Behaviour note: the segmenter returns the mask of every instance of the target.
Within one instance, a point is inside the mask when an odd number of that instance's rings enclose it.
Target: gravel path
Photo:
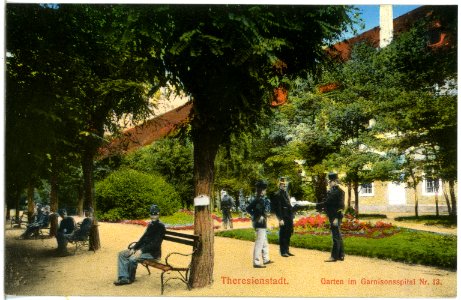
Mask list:
[[[270,245],[271,259],[275,262],[264,269],[253,269],[252,261],[253,242],[215,237],[215,254],[214,283],[209,287],[188,291],[180,281],[170,281],[165,291],[165,296],[212,296],[303,297],[455,297],[457,293],[457,277],[456,272],[418,265],[412,265],[349,255],[344,262],[324,263],[329,253],[320,251],[292,248],[295,257],[284,258],[278,255],[278,245]],[[142,235],[144,227],[136,225],[101,223],[99,228],[102,248],[96,252],[79,250],[75,255],[66,257],[55,257],[56,239],[31,240],[17,240],[23,229],[5,229],[5,291],[6,295],[47,296],[160,296],[160,272],[154,270],[150,276],[142,266],[138,267],[137,278],[133,284],[117,287],[113,285],[117,270],[116,261],[117,253]],[[187,250],[165,240],[163,247],[164,255],[174,250]],[[249,225],[241,222],[238,227]]]

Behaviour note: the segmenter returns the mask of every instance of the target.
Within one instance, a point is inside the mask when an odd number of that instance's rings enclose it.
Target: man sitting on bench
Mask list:
[[[159,260],[161,257],[161,246],[165,233],[165,225],[159,221],[159,214],[160,210],[158,206],[154,204],[150,208],[150,213],[151,221],[148,225],[146,230],[137,243],[130,249],[119,252],[118,257],[118,279],[113,283],[116,285],[123,285],[132,283],[135,279],[137,265],[140,260],[151,259],[155,259]]]
[[[50,218],[49,216],[50,212],[50,207],[51,206],[47,205],[42,208],[42,213],[38,215],[41,216],[36,221],[28,225],[25,231],[20,237],[22,239],[28,239],[32,237],[33,236],[38,236],[40,228],[44,228],[48,227]]]
[[[67,251],[67,246],[68,242],[78,241],[82,241],[87,239],[90,233],[91,228],[93,221],[92,217],[93,209],[89,208],[84,210],[85,218],[77,229],[71,233],[67,234],[64,234],[62,239],[59,241],[63,244],[61,244],[61,253],[60,251],[61,256],[65,256],[69,255]]]
[[[74,231],[75,227],[75,221],[72,217],[68,216],[67,215],[67,211],[64,209],[60,209],[59,208],[58,213],[61,218],[61,221],[58,229],[57,232],[56,238],[58,246],[57,251],[57,255],[62,256],[68,255],[67,250],[67,240],[66,235],[70,235]]]
[[[90,207],[84,210],[85,219],[84,217],[84,219],[76,230],[71,234],[66,236],[69,241],[83,240],[87,238],[88,238],[93,221],[92,217],[93,215],[93,209]]]

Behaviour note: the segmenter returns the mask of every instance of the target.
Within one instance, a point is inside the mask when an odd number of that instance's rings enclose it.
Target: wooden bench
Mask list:
[[[89,236],[85,236],[87,237],[77,240],[68,240],[68,242],[74,245],[75,245],[74,251],[74,255],[79,249],[83,250],[85,247],[89,249]],[[95,250],[92,251],[95,253]]]
[[[143,260],[138,262],[145,267],[150,275],[151,273],[149,267],[151,267],[162,270],[161,277],[161,293],[163,296],[165,285],[169,280],[177,279],[185,283],[188,289],[192,289],[189,283],[189,274],[192,260],[192,256],[198,248],[199,250],[200,242],[199,236],[166,230],[164,240],[187,245],[192,246],[192,251],[188,253],[172,252],[167,255],[165,259],[165,263],[155,260]],[[177,255],[185,257],[190,256],[189,265],[181,265],[181,266],[170,264],[169,260],[173,255]],[[133,246],[136,242],[130,244],[129,248]],[[169,277],[165,278],[166,275],[174,275]]]
[[[79,249],[83,250],[86,246],[89,250],[89,237],[91,230],[85,236],[75,240],[72,240],[68,239],[68,242],[74,245],[75,245],[74,251],[74,255]],[[83,222],[78,222],[76,225],[76,226],[75,230],[79,229],[82,223]],[[95,251],[93,248],[93,252],[95,253]],[[91,225],[94,226],[96,225]]]
[[[27,217],[27,213],[23,213],[17,218],[14,216],[11,217],[11,228],[15,227],[19,227],[20,228],[22,224],[26,225],[27,227],[28,222]]]

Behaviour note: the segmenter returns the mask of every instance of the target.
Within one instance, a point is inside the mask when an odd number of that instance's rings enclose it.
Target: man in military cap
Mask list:
[[[288,181],[286,177],[281,177],[279,180],[279,190],[274,196],[272,203],[273,204],[275,213],[279,221],[279,237],[280,253],[282,257],[295,256],[289,250],[290,239],[293,232],[293,228],[294,210],[292,204],[291,206],[290,197],[287,191]]]
[[[228,195],[227,191],[223,190],[221,192],[221,209],[223,217],[222,216],[222,221],[224,229],[227,229],[228,224],[233,229],[233,225],[231,212],[232,208],[234,205],[234,199],[229,195]]]
[[[61,219],[58,230],[57,231],[56,238],[58,246],[57,250],[57,254],[60,255],[67,255],[67,242],[66,235],[72,234],[76,226],[75,221],[72,217],[68,216],[67,213],[66,209],[62,208],[58,210],[58,214],[61,218]]]
[[[40,210],[38,205],[37,208],[41,213],[37,215],[38,219],[34,222],[28,225],[25,231],[20,237],[20,239],[28,239],[32,237],[33,236],[38,236],[40,228],[44,228],[48,227],[50,219],[50,205],[46,205],[42,208]]]
[[[256,231],[256,238],[254,247],[253,258],[253,266],[256,268],[265,268],[267,264],[272,263],[269,257],[269,249],[267,237],[267,217],[269,216],[271,208],[270,207],[270,201],[266,196],[267,182],[260,180],[256,182],[256,193],[255,197],[252,197],[251,201],[247,208],[247,212],[252,216],[252,224]],[[262,261],[261,258],[261,253],[262,255]]]
[[[114,285],[123,285],[132,283],[135,279],[137,265],[139,260],[152,259],[160,260],[161,256],[161,244],[162,244],[166,229],[164,224],[159,221],[160,208],[154,204],[150,208],[150,213],[151,221],[148,225],[146,230],[142,236],[134,245],[134,246],[126,250],[119,252],[118,257],[118,278],[114,283]]]
[[[330,190],[327,193],[325,201],[317,203],[316,206],[317,209],[324,209],[329,219],[331,232],[332,234],[333,244],[331,252],[331,256],[324,262],[335,262],[338,260],[344,260],[344,247],[340,229],[343,216],[344,204],[344,191],[338,187],[338,175],[335,173],[329,173],[328,176]]]

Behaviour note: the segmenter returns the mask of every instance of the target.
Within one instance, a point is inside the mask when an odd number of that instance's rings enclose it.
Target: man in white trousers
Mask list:
[[[270,213],[270,200],[266,196],[267,182],[260,180],[256,183],[256,195],[252,199],[246,210],[252,217],[252,224],[256,231],[256,237],[253,255],[253,268],[265,268],[267,264],[273,263],[272,262],[269,257],[269,249],[267,235],[267,218]]]

